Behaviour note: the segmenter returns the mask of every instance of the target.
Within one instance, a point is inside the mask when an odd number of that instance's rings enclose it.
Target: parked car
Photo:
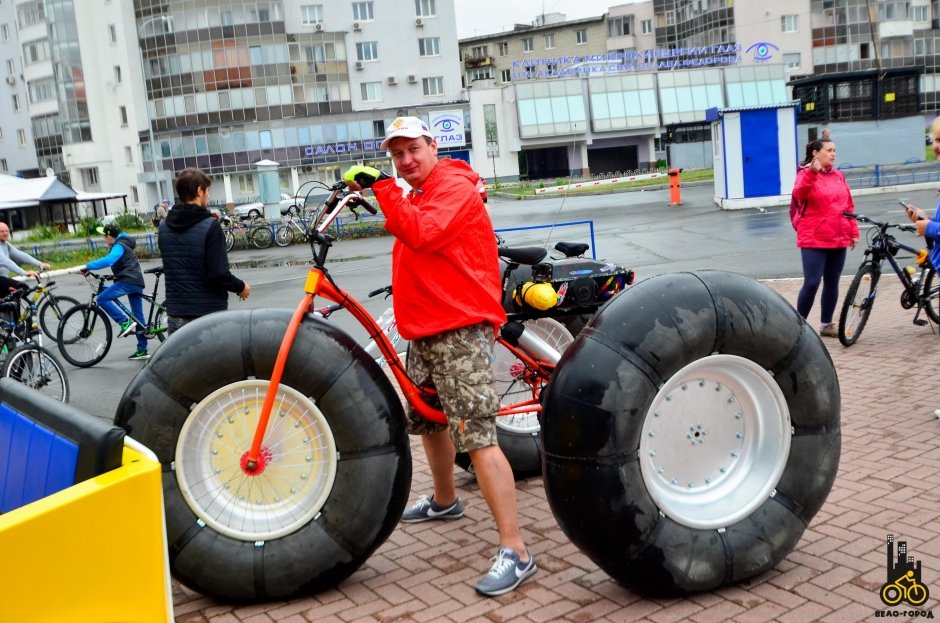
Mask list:
[[[259,201],[238,205],[233,208],[232,214],[242,220],[259,218],[264,215],[264,204]],[[297,198],[287,193],[281,193],[281,199],[279,203],[283,214],[287,212],[289,208],[302,205],[304,198]]]

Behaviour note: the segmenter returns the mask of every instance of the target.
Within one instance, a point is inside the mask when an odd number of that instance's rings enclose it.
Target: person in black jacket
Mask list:
[[[98,305],[120,326],[119,337],[124,337],[135,331],[137,339],[137,350],[127,359],[136,360],[149,360],[146,337],[133,319],[129,317],[113,301],[122,296],[127,295],[132,313],[139,319],[144,319],[142,295],[145,284],[139,261],[135,252],[136,240],[124,233],[114,223],[97,228],[97,232],[103,235],[106,243],[110,248],[107,255],[87,263],[81,270],[85,272],[110,267],[114,276],[113,284],[100,293],[97,297]]]
[[[228,306],[228,292],[236,293],[242,301],[250,295],[250,286],[233,275],[230,270],[221,226],[207,208],[211,179],[199,169],[187,168],[180,173],[176,180],[176,190],[181,203],[175,204],[159,227],[158,242],[163,261],[168,319],[168,334],[172,333],[190,321],[213,312],[226,310]]]

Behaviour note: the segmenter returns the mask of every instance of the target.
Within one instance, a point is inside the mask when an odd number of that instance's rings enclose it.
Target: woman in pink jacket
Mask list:
[[[790,214],[792,223],[797,235],[797,246],[801,251],[804,276],[804,283],[798,295],[797,310],[805,319],[809,315],[819,286],[822,281],[820,335],[828,337],[837,337],[837,330],[832,321],[838,298],[838,284],[844,265],[848,248],[853,248],[860,237],[856,220],[843,217],[843,212],[854,212],[854,203],[844,175],[834,167],[835,145],[830,139],[819,139],[807,145],[805,160],[801,164],[793,188]]]

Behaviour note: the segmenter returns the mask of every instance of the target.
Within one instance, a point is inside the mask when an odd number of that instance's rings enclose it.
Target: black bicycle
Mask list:
[[[22,288],[12,292],[0,300],[0,372],[0,376],[8,377],[61,402],[69,402],[69,383],[63,366],[42,343],[42,333],[37,322],[37,294],[43,286],[36,286],[32,288]]]
[[[93,293],[89,303],[76,306],[66,312],[60,323],[57,335],[58,348],[64,359],[73,365],[79,367],[90,367],[100,362],[108,353],[113,341],[113,332],[111,320],[97,302],[97,296],[104,290],[106,281],[113,280],[112,276],[95,274],[90,272],[84,275]],[[124,313],[137,324],[137,331],[143,334],[148,340],[156,338],[161,342],[166,341],[167,319],[165,303],[157,301],[159,283],[163,270],[162,266],[143,271],[156,276],[152,294],[142,293],[143,302],[149,305],[149,311],[145,320],[134,315],[127,305],[119,299],[114,301]]]
[[[868,245],[865,256],[846,293],[839,320],[838,335],[840,342],[845,346],[850,346],[858,340],[867,322],[876,298],[878,283],[882,273],[882,265],[886,260],[904,287],[899,303],[905,309],[917,308],[913,323],[919,326],[927,325],[928,321],[920,317],[922,311],[935,323],[940,324],[940,288],[934,267],[929,262],[927,250],[915,248],[898,241],[888,230],[895,229],[906,232],[917,232],[913,224],[894,224],[876,221],[866,216],[846,213],[845,217],[854,218],[859,222],[874,225],[867,233]],[[897,256],[902,251],[911,254],[911,259],[916,265],[901,266]]]

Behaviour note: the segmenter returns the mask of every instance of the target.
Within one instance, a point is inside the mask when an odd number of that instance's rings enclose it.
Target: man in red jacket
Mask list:
[[[408,431],[421,436],[433,479],[433,496],[424,496],[402,515],[403,523],[462,518],[464,509],[455,489],[453,466],[456,451],[469,453],[482,494],[495,518],[500,540],[493,566],[476,586],[477,592],[492,596],[508,593],[537,571],[535,560],[523,542],[518,522],[515,487],[510,465],[497,444],[495,422],[500,402],[494,388],[491,359],[495,332],[507,320],[501,304],[501,282],[496,243],[491,222],[476,186],[480,178],[464,161],[437,158],[437,144],[427,124],[414,116],[394,119],[381,146],[387,149],[398,172],[412,189],[405,197],[393,179],[373,167],[353,166],[343,176],[351,190],[372,189],[386,218],[386,229],[395,236],[392,271],[395,316],[400,334],[412,342],[407,365],[410,378],[420,385],[435,386],[449,425],[437,425],[408,410]]]

